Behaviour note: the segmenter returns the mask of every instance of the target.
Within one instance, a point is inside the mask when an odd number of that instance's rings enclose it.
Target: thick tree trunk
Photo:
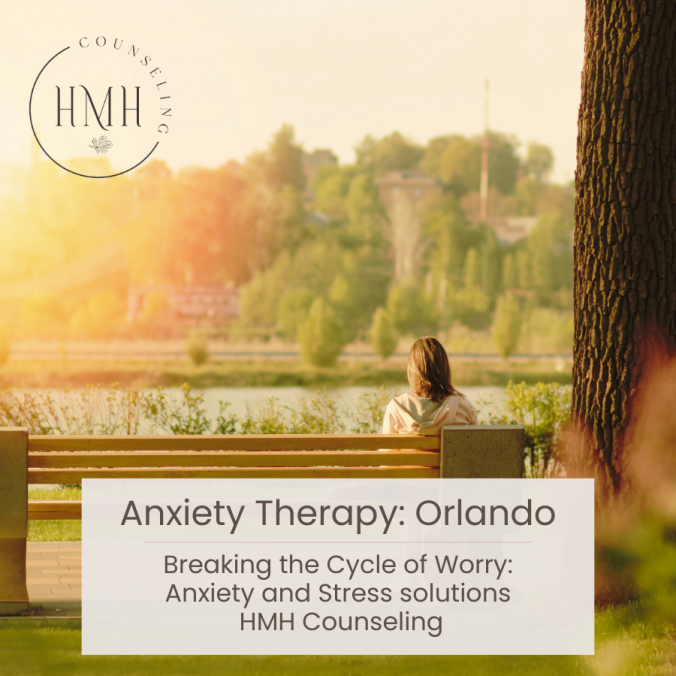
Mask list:
[[[575,329],[573,385],[573,420],[589,434],[582,456],[583,473],[597,477],[597,493],[600,500],[616,497],[628,487],[623,473],[627,455],[624,435],[641,377],[652,349],[676,355],[676,2],[672,0],[586,0],[585,55],[578,126],[578,152],[575,215]]]

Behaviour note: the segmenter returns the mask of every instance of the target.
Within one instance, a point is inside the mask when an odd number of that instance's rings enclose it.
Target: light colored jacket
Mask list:
[[[386,409],[383,424],[383,433],[387,434],[398,433],[413,433],[432,436],[440,435],[442,426],[465,424],[477,425],[478,421],[476,410],[468,400],[458,395],[452,395],[439,402],[434,402],[430,399],[421,397],[410,393],[405,393],[394,398],[390,401]]]

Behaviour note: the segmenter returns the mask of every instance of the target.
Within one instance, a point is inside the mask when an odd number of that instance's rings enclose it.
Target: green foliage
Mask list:
[[[524,164],[524,169],[527,176],[534,179],[539,182],[546,182],[552,170],[554,163],[554,155],[552,150],[548,146],[535,142],[528,143],[526,157]]]
[[[163,387],[147,392],[134,387],[93,386],[78,390],[47,392],[15,389],[0,391],[0,426],[27,427],[31,434],[85,435],[122,434],[126,435],[147,434],[333,434],[346,432],[346,424],[341,418],[349,421],[352,433],[380,433],[385,408],[390,398],[383,386],[361,394],[356,403],[343,410],[337,397],[321,389],[309,397],[301,397],[294,407],[280,405],[278,398],[270,397],[257,403],[240,419],[229,413],[230,402],[218,401],[219,412],[215,419],[210,418],[206,410],[203,393],[196,392],[185,383],[178,397],[169,395]],[[54,499],[73,499],[72,489],[63,489]]]
[[[350,172],[345,171],[338,167],[332,166],[317,176],[315,182],[314,210],[321,212],[335,219],[345,218],[347,211],[346,199],[350,188],[351,178]]]
[[[516,351],[518,345],[522,322],[522,317],[517,298],[510,291],[498,299],[498,301],[492,328],[492,336],[497,349],[503,358],[506,359]]]
[[[468,249],[474,242],[475,237],[471,227],[455,195],[449,194],[431,207],[426,216],[424,224],[424,232],[430,243],[427,252],[427,262],[430,269],[456,284],[461,284]]]
[[[12,389],[0,391],[0,427],[27,427],[30,434],[63,434],[67,435],[118,434],[140,434],[145,396],[138,388],[130,387],[126,388],[115,386],[92,386],[77,390],[24,390]]]
[[[336,398],[324,391],[318,391],[310,398],[301,397],[296,408],[285,406],[280,406],[278,398],[272,397],[265,400],[255,410],[248,413],[241,422],[242,433],[247,434],[336,434],[345,432],[345,426],[340,420],[338,405]]]
[[[434,175],[442,180],[456,195],[460,196],[479,189],[480,183],[483,136],[468,138],[458,135],[448,136],[445,148],[441,151],[442,142],[436,138],[434,147],[423,161],[425,165],[438,172]],[[492,132],[489,135],[489,150],[488,168],[491,184],[503,195],[513,194],[518,179],[521,163],[517,150],[519,144],[515,136]]]
[[[534,354],[541,353],[556,353],[564,355],[572,353],[573,345],[574,321],[572,312],[564,312],[548,308],[535,308],[525,316],[522,328],[520,344],[522,351]]]
[[[398,344],[398,337],[394,323],[388,311],[384,308],[380,307],[375,312],[370,333],[370,343],[374,350],[383,360],[387,360],[394,352]]]
[[[377,188],[373,182],[372,174],[363,173],[354,177],[351,182],[346,200],[346,205],[349,231],[359,242],[380,248],[386,246],[385,234],[383,224],[385,220],[385,209],[381,202]]]
[[[384,387],[379,387],[370,392],[365,392],[361,393],[356,403],[348,412],[348,416],[352,423],[352,427],[350,431],[357,434],[377,434],[382,433],[383,422],[385,409],[391,398]],[[399,392],[395,392],[395,397]]]
[[[432,301],[416,282],[408,282],[392,288],[389,293],[386,306],[396,330],[402,335],[422,335],[436,332],[439,319],[438,312]]]
[[[292,266],[291,255],[287,252],[283,252],[277,259],[272,267],[256,274],[251,281],[240,289],[240,314],[239,323],[244,329],[260,328],[272,330],[276,325],[278,318],[278,305],[285,291],[285,280],[289,279]]]
[[[572,224],[568,223],[559,217],[544,216],[540,219],[528,238],[528,252],[531,266],[532,286],[541,301],[548,300],[552,292],[564,287],[572,288],[573,260]]]
[[[457,195],[461,196],[472,190],[479,189],[481,166],[481,145],[475,140],[471,140],[458,135],[450,137],[440,157],[437,176]]]
[[[425,150],[405,137],[400,132],[396,131],[378,141],[368,135],[355,149],[357,156],[357,162],[360,166],[371,170],[377,177],[391,170],[400,170],[416,168],[423,156]]]
[[[519,281],[518,272],[514,255],[510,253],[506,255],[503,262],[502,279],[502,287],[506,290],[512,290],[519,287]]]
[[[4,366],[8,361],[11,353],[11,349],[9,341],[7,334],[2,326],[0,326],[0,367]]]
[[[305,179],[302,162],[302,147],[296,142],[294,127],[288,124],[284,124],[273,136],[265,153],[255,153],[247,160],[252,169],[261,177],[268,186],[274,190],[281,190],[287,185],[302,193],[305,187]]]
[[[479,331],[473,330],[457,320],[451,327],[440,336],[441,341],[446,347],[449,353],[456,353],[460,354],[464,353],[485,354],[492,353],[495,348],[492,340],[488,331]]]
[[[95,385],[80,389],[56,390],[0,390],[0,427],[27,427],[30,434],[86,435],[187,434],[226,434],[235,432],[236,419],[226,412],[230,404],[226,402],[219,402],[219,415],[212,421],[206,413],[203,394],[195,394],[189,385],[183,384],[179,398],[169,397],[166,391],[160,387],[153,391],[145,391],[133,386],[128,387]]]
[[[191,362],[194,366],[199,366],[205,363],[209,356],[208,341],[204,331],[192,330],[188,337],[186,345],[186,353]]]
[[[343,329],[331,307],[322,298],[317,298],[313,303],[307,318],[299,328],[298,337],[302,357],[304,361],[312,365],[322,367],[333,365],[345,346],[346,342]]]
[[[474,329],[485,328],[489,321],[490,297],[483,289],[484,278],[483,263],[479,256],[479,251],[475,248],[470,248],[466,257],[464,273],[464,287],[455,293],[451,300],[451,315],[453,320],[459,320],[467,326]]]
[[[524,383],[514,383],[510,381],[505,391],[504,412],[496,414],[489,414],[487,422],[491,424],[522,424],[525,428],[525,443],[524,476],[531,478],[543,478],[559,476],[564,469],[564,458],[561,446],[561,436],[569,419],[572,399],[572,387],[567,385],[538,383],[537,385],[528,385]]]
[[[299,326],[304,322],[306,318],[314,297],[311,291],[305,286],[291,288],[287,288],[280,300],[277,311],[277,332],[285,339],[289,341],[295,341]]]
[[[521,216],[534,216],[538,215],[543,197],[546,193],[546,186],[536,179],[529,176],[524,176],[519,180],[517,184],[513,201],[514,209],[514,214]]]

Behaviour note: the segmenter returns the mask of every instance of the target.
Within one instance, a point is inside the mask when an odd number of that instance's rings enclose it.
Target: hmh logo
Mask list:
[[[123,50],[124,40],[115,38],[112,44],[103,36],[99,36],[90,45],[89,38],[83,37],[77,43],[81,49],[66,47],[53,56],[40,71],[33,86],[29,108],[31,124],[37,142],[48,157],[60,167],[76,175],[92,178],[107,178],[120,175],[136,168],[150,157],[170,129],[166,118],[171,117],[171,108],[162,106],[172,97],[163,89],[168,83],[160,76],[163,70],[151,64],[152,59],[148,54],[140,55],[140,48],[133,44]],[[115,129],[115,160],[128,168],[104,175],[85,174],[65,165],[76,162],[64,158],[82,152],[84,138],[81,133],[88,128],[99,129],[107,133]],[[106,134],[97,139],[88,136],[86,143],[96,154],[107,153],[114,145]],[[123,78],[135,78],[135,82],[101,88],[100,82],[110,78],[119,82]],[[58,68],[46,69],[59,56]],[[77,81],[85,80],[86,84],[70,84],[66,78]],[[140,66],[145,72],[145,76],[135,72]],[[159,110],[153,105],[153,99],[158,99]],[[94,75],[97,79],[96,85],[92,86],[91,79]],[[148,77],[147,85],[138,79]],[[39,139],[34,121],[40,129]],[[153,116],[158,120],[156,125],[152,123]],[[113,56],[117,52],[121,57]]]
[[[113,126],[112,117],[112,94],[113,86],[109,87],[102,105],[98,112],[88,89],[83,85],[78,85],[83,89],[84,105],[84,126],[89,126],[89,120],[88,113],[90,106],[98,124],[104,131],[108,131],[109,127]],[[127,126],[127,112],[135,112],[136,126],[140,127],[140,86],[135,86],[136,92],[135,107],[127,107],[127,90],[125,86],[121,85],[122,93],[122,127]],[[62,106],[61,88],[57,84],[57,122],[56,126],[62,126],[61,115],[62,112],[70,112],[70,123],[72,127],[76,127],[75,120],[75,109],[74,100],[75,86],[70,86],[70,107],[66,107]],[[101,118],[107,103],[107,127],[102,124]]]

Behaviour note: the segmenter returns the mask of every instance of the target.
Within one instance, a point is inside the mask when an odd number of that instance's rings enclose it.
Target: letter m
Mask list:
[[[266,624],[265,619],[263,614],[259,613],[258,615],[259,625],[259,630],[262,626],[263,629],[268,630],[272,629],[275,630],[277,629],[277,614],[273,613],[271,618],[269,624]]]
[[[85,102],[85,126],[89,126],[87,114],[88,112],[88,103],[90,104],[96,118],[97,124],[105,131],[109,130],[101,124],[101,118],[106,102],[108,105],[108,121],[107,123],[108,127],[112,126],[111,115],[112,117],[112,109],[111,105],[112,101],[111,93],[112,87],[109,87],[107,93],[100,110],[98,113],[88,90],[84,85],[79,85],[84,89],[86,97]]]

